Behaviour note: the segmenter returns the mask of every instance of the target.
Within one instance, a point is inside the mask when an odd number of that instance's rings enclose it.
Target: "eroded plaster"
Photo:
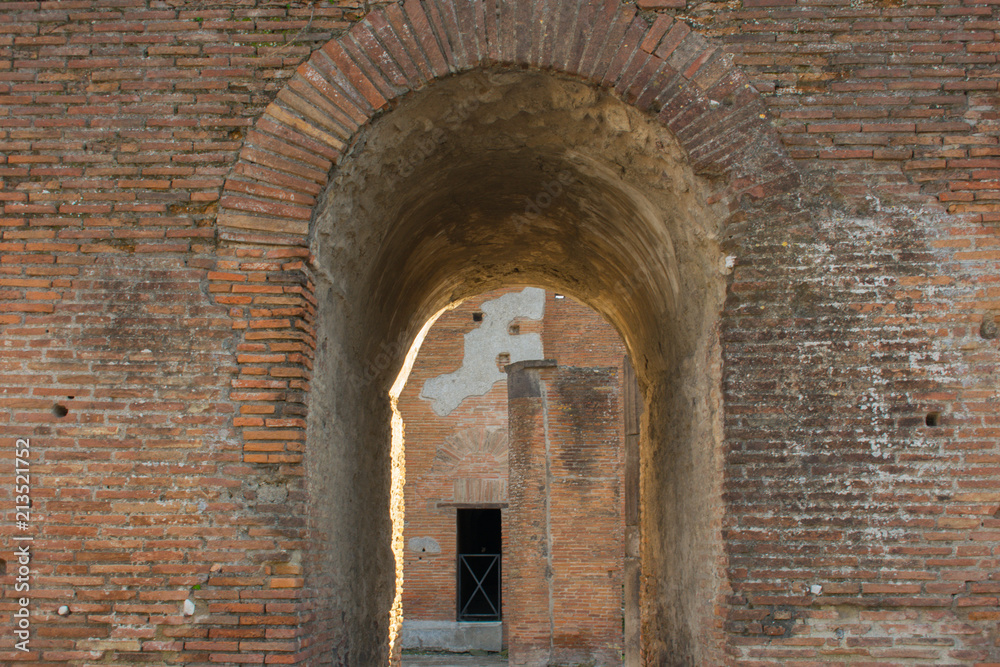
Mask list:
[[[432,408],[438,416],[447,416],[468,397],[485,395],[498,381],[506,380],[506,376],[497,363],[498,354],[509,354],[509,363],[544,358],[541,336],[536,333],[512,334],[508,328],[518,318],[540,320],[544,315],[545,291],[539,288],[528,287],[519,292],[513,292],[483,303],[481,307],[483,317],[481,325],[465,334],[462,365],[454,372],[437,376],[426,381],[419,397],[430,402]]]

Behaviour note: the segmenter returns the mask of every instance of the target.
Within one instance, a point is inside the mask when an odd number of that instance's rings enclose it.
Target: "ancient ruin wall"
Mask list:
[[[328,310],[327,337],[357,325],[328,308],[341,297],[315,281],[304,239],[316,201],[342,151],[309,134],[301,94],[322,100],[291,73],[361,18],[361,9],[344,3],[154,4],[133,0],[7,3],[0,10],[0,186],[3,457],[11,461],[15,438],[31,439],[34,588],[31,653],[4,650],[2,660],[161,662],[292,661],[363,664],[372,648],[349,646],[362,624],[342,629],[354,599],[391,599],[390,583],[355,576],[354,592],[327,573],[305,586],[307,552],[332,553],[350,573],[359,560],[356,536],[315,529],[383,503],[389,483],[374,482],[308,502],[304,483],[307,395],[319,391],[352,405],[334,421],[321,414],[310,443],[365,431],[348,417],[363,412],[388,425],[379,394],[352,404],[342,368],[328,358],[312,368],[318,302]],[[644,494],[658,488],[671,465],[686,475],[695,459],[725,478],[723,501],[693,504],[723,532],[725,548],[714,565],[731,595],[704,601],[716,624],[702,624],[678,644],[667,631],[653,634],[680,657],[723,646],[731,662],[786,659],[961,663],[996,659],[996,362],[997,82],[995,77],[997,6],[984,1],[810,3],[758,0],[728,5],[642,1],[638,10],[629,4],[524,5],[535,31],[513,32],[510,12],[488,12],[453,14],[449,3],[406,3],[404,13],[383,6],[347,38],[350,59],[414,48],[413,36],[433,35],[426,79],[496,61],[556,70],[592,42],[610,80],[589,79],[633,103],[658,86],[681,91],[707,72],[737,72],[760,95],[703,99],[705,110],[671,116],[671,129],[703,177],[720,178],[746,196],[735,199],[720,258],[726,288],[718,354],[684,361],[725,371],[725,382],[703,400],[725,411],[705,421],[724,449],[679,444],[645,459]],[[764,165],[759,181],[702,158],[725,137],[742,137],[762,127],[780,138],[800,175],[801,188],[782,201],[766,185],[774,165]],[[417,72],[394,72],[351,123],[364,125],[423,84]],[[387,451],[327,456],[316,451],[308,465],[314,477],[388,466]],[[655,389],[646,396],[680,422],[708,412],[693,398]],[[257,226],[240,236],[216,228],[219,208],[262,207],[269,227],[250,214],[228,221]],[[651,52],[670,58],[677,76],[656,81],[644,67]],[[387,549],[387,518],[363,547]],[[389,367],[374,353],[356,371],[377,375]],[[431,17],[399,41],[394,34],[413,15]],[[284,116],[261,118],[282,88]],[[6,582],[13,582],[12,542],[5,536]],[[643,565],[656,574],[663,550],[647,551]],[[385,628],[381,607],[369,617],[376,637]],[[371,59],[368,72],[393,64],[393,55]],[[678,585],[653,575],[649,591]],[[734,107],[753,111],[736,119],[724,113]],[[0,623],[12,628],[10,599]]]

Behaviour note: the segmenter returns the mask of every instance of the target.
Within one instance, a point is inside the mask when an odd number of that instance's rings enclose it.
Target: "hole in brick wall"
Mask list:
[[[62,418],[66,416],[69,411],[64,405],[60,404],[54,404],[52,410],[53,415],[58,418]]]
[[[5,575],[6,573],[6,562],[4,559],[0,559],[0,575]]]
[[[481,322],[483,319],[483,313],[481,312],[474,312],[472,315],[473,321],[477,322]]]
[[[501,366],[507,366],[510,362],[510,353],[500,353],[497,358],[497,364]]]
[[[1000,327],[998,327],[995,316],[988,314],[983,317],[980,329],[980,335],[983,339],[990,340],[997,338],[1000,333]]]
[[[520,328],[518,324],[511,324],[508,328],[508,333],[511,335],[519,335],[520,333]]]
[[[925,425],[931,427],[936,427],[940,425],[941,413],[936,411],[932,411],[927,413],[925,417]]]

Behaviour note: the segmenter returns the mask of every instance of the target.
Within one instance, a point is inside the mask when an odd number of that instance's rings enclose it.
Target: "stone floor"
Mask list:
[[[507,659],[493,654],[486,656],[476,656],[465,654],[433,653],[435,654],[403,654],[402,659],[402,667],[506,667],[508,663]]]

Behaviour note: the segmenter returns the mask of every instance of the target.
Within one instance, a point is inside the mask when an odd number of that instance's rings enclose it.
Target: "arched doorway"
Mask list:
[[[655,664],[711,661],[720,650],[716,609],[726,588],[720,529],[720,358],[715,330],[728,268],[721,242],[738,196],[763,196],[795,183],[755,109],[753,92],[705,40],[673,29],[667,16],[650,27],[628,7],[588,5],[580,11],[610,21],[600,38],[553,40],[543,31],[520,34],[485,14],[463,28],[463,13],[480,6],[408,5],[377,12],[309,60],[260,122],[228,186],[219,218],[221,242],[236,247],[305,246],[312,248],[310,265],[288,262],[314,310],[316,358],[308,391],[309,425],[305,450],[311,512],[306,577],[315,612],[311,631],[314,650],[350,664],[377,664],[387,658],[394,564],[389,545],[390,446],[388,389],[422,323],[449,302],[505,284],[535,284],[573,295],[597,310],[620,331],[632,357],[646,400],[641,458],[643,652]]]
[[[453,300],[518,279],[569,292],[593,306],[622,331],[650,400],[648,440],[644,449],[646,537],[643,561],[674,583],[688,578],[687,599],[677,592],[661,603],[679,617],[667,636],[678,636],[701,623],[696,599],[715,596],[705,587],[710,573],[702,572],[720,543],[706,519],[719,490],[711,462],[714,448],[712,425],[719,412],[709,399],[718,374],[707,361],[715,357],[713,319],[722,299],[721,256],[714,241],[719,217],[710,210],[706,185],[684,171],[668,133],[614,99],[582,83],[545,75],[495,71],[452,78],[407,101],[365,135],[364,150],[344,161],[319,214],[315,245],[320,345],[332,345],[338,328],[350,323],[339,348],[320,355],[313,385],[311,442],[332,443],[343,436],[345,452],[363,450],[361,457],[330,466],[320,479],[342,474],[345,463],[372,483],[361,506],[384,507],[378,476],[389,470],[386,426],[386,377],[352,384],[351,397],[338,379],[366,374],[365,362],[378,356],[385,341],[409,340],[426,317]],[[384,517],[341,517],[334,524],[358,522],[359,560],[339,565],[348,580],[367,587],[385,577],[387,536],[374,529],[389,519]],[[421,149],[429,118],[431,129],[444,128],[435,151],[426,151],[419,170],[392,169],[395,158]],[[462,123],[450,126],[440,119],[453,102],[483,95]],[[365,245],[351,262],[342,252],[346,221]],[[349,507],[360,500],[356,484],[330,486],[351,493],[334,504]],[[322,428],[320,416],[350,426],[350,437]],[[644,603],[647,624],[655,620],[658,594]],[[376,616],[352,636],[379,635]]]

